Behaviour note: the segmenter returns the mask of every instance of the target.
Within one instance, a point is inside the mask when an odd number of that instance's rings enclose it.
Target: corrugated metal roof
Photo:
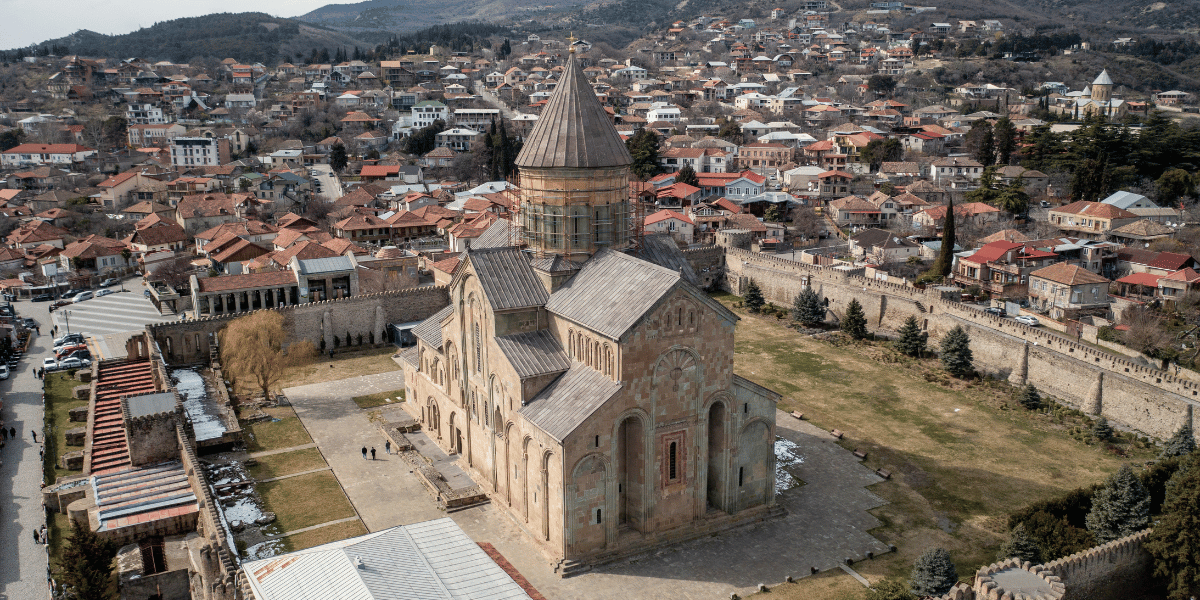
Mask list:
[[[352,262],[348,257],[342,256],[335,257],[318,258],[298,260],[299,269],[302,274],[316,274],[332,272],[341,272],[354,270],[354,266]]]
[[[599,372],[580,363],[574,363],[569,370],[545,388],[519,411],[532,423],[557,440],[562,441],[589,416],[617,393],[623,387]]]
[[[513,367],[519,377],[524,378],[565,371],[570,368],[570,361],[558,340],[546,330],[496,337],[495,342]]]
[[[397,527],[272,558],[244,563],[243,569],[258,600],[529,600],[529,595],[448,517],[431,521]]]
[[[668,234],[654,234],[643,237],[641,248],[634,253],[637,257],[660,266],[683,274],[684,278],[690,283],[698,286],[698,279],[690,264],[682,253],[672,237]]]
[[[420,324],[412,329],[413,335],[435,348],[441,348],[442,344],[441,322],[453,312],[453,305],[448,305]]]
[[[516,160],[516,166],[524,168],[553,168],[557,167],[588,168],[620,166],[632,164],[632,158],[582,70],[572,55],[553,94],[547,102]]]
[[[517,227],[506,219],[500,219],[495,222],[486,228],[484,232],[470,243],[472,249],[483,249],[509,247],[513,245],[512,230]]]
[[[468,258],[493,310],[497,310],[541,306],[547,302],[549,295],[544,285],[531,268],[528,258],[517,248],[492,248],[494,249],[468,250]]]
[[[626,332],[680,280],[680,273],[613,250],[604,249],[586,262],[580,272],[554,293],[546,303],[548,310],[616,340]]]

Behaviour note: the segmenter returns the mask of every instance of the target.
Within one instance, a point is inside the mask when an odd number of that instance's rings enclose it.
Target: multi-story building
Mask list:
[[[215,139],[200,137],[178,137],[170,140],[170,154],[172,166],[179,167],[212,166],[220,166],[230,162],[229,140],[223,138]]]

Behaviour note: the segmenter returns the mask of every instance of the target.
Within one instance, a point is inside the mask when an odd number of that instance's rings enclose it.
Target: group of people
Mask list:
[[[376,460],[376,449],[373,447],[369,448],[370,460]],[[391,443],[389,439],[385,443],[385,452],[390,455],[391,453]],[[365,446],[363,446],[361,451],[364,460],[366,460],[368,455],[368,448]]]

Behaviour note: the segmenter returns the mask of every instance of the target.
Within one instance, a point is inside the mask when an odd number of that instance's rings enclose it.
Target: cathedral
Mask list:
[[[430,438],[444,448],[552,560],[564,567],[602,562],[717,531],[782,511],[775,503],[775,418],[778,395],[734,374],[734,328],[738,317],[697,287],[695,275],[676,246],[657,238],[636,239],[629,199],[630,154],[573,56],[519,155],[520,207],[514,223],[500,220],[468,247],[450,284],[451,304],[414,329],[418,345],[403,354],[407,407]]]

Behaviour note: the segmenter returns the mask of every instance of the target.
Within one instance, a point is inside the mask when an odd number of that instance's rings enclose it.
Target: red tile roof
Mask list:
[[[1037,277],[1067,285],[1093,284],[1108,283],[1108,279],[1073,264],[1065,263],[1058,263],[1030,273],[1030,277]]]
[[[198,280],[201,292],[217,292],[265,287],[296,285],[296,275],[290,271],[266,271],[264,272],[203,278]]]

